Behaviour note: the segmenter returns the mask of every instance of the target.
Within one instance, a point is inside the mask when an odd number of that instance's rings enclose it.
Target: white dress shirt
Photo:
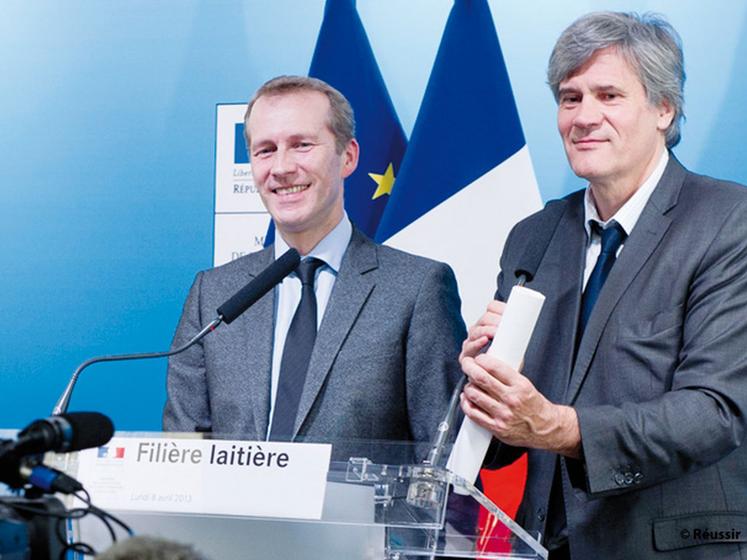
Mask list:
[[[326,263],[317,269],[315,277],[315,292],[317,304],[317,330],[320,325],[335,283],[342,259],[352,236],[352,225],[346,213],[336,227],[315,246],[305,258],[314,257]],[[274,411],[282,357],[287,334],[293,317],[300,302],[302,286],[300,279],[295,270],[275,288],[275,319],[271,377],[271,398],[267,437],[269,437]],[[276,259],[289,249],[288,245],[277,230],[274,247]]]
[[[617,222],[625,232],[628,237],[632,231],[652,193],[662,176],[669,160],[668,150],[665,149],[653,171],[636,191],[614,215],[606,221],[601,220],[591,194],[591,186],[587,187],[584,198],[585,214],[584,225],[587,235],[588,243],[587,247],[582,290],[584,289],[592,272],[601,251],[601,236],[591,228],[591,222],[596,221],[604,230],[611,222]],[[624,246],[624,240],[616,255],[618,257]]]

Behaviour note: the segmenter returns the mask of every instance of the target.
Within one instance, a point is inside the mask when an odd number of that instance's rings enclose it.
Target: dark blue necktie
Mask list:
[[[326,263],[313,257],[301,261],[296,271],[302,282],[302,293],[300,302],[292,319],[286,338],[281,362],[270,436],[270,440],[288,440],[292,436],[296,417],[317,332],[317,308],[314,284],[316,270]]]
[[[592,229],[601,236],[601,252],[589,278],[583,295],[582,302],[579,332],[583,332],[603,286],[610,271],[615,262],[618,249],[626,237],[626,233],[618,223],[614,222],[603,230],[597,222],[591,222]]]

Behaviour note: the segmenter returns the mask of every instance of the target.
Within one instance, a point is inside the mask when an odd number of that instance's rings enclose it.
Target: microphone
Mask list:
[[[94,412],[76,412],[34,421],[20,432],[16,440],[5,440],[0,443],[0,480],[12,487],[21,487],[27,482],[47,491],[63,491],[67,487],[72,492],[79,490],[66,475],[39,463],[39,456],[49,451],[62,452],[71,452],[100,446],[106,444],[114,434],[114,426],[107,416]]]
[[[183,352],[198,342],[222,323],[229,324],[239,316],[294,270],[300,262],[300,256],[297,250],[291,248],[282,255],[228,300],[217,309],[217,316],[189,341],[179,348],[164,352],[125,354],[94,357],[80,364],[74,372],[52,411],[52,415],[59,415],[66,412],[76,383],[82,371],[94,363],[169,357]]]
[[[67,453],[100,446],[106,444],[114,434],[114,427],[112,421],[105,415],[95,412],[73,412],[34,421],[20,432],[16,441],[9,450],[19,456],[45,453],[51,451]]]
[[[300,262],[300,256],[297,250],[291,248],[234,295],[217,309],[218,315],[222,317],[224,323],[229,324],[239,316],[293,271],[297,268]]]
[[[519,280],[518,284],[522,286],[533,279],[546,252],[558,226],[561,218],[565,210],[566,202],[564,199],[549,201],[544,210],[544,220],[538,229],[533,233],[531,243],[521,256],[515,270],[515,275]]]

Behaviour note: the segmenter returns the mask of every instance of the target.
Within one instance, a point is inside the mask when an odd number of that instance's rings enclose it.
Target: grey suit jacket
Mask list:
[[[599,297],[580,342],[576,340],[586,245],[582,191],[550,204],[564,205],[562,217],[534,279],[528,286],[548,296],[527,354],[524,371],[550,401],[571,405],[578,412],[583,448],[583,461],[561,459],[563,492],[572,558],[638,559],[663,558],[743,558],[747,537],[747,451],[743,445],[747,407],[747,188],[688,173],[673,156],[618,258]],[[549,497],[557,455],[530,449],[527,485],[518,520],[529,530],[544,533]],[[506,299],[513,282],[512,270],[546,215],[547,208],[517,225],[509,236],[502,259],[497,298]],[[497,445],[494,466],[512,462],[523,450]]]
[[[454,274],[447,265],[375,244],[355,228],[319,329],[295,423],[294,437],[314,440],[363,439],[431,441],[460,374],[457,358],[465,332]],[[265,440],[268,424],[275,293],[271,291],[230,325],[223,325],[204,339],[202,343],[170,360],[167,385],[168,396],[163,419],[164,430],[181,431],[209,428],[215,433],[253,440]],[[215,316],[216,308],[273,261],[272,247],[198,274],[186,302],[172,345],[181,345]]]

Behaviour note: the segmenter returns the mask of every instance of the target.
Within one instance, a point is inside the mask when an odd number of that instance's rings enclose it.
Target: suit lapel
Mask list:
[[[539,287],[540,291],[555,299],[547,301],[545,305],[556,310],[555,314],[547,319],[551,322],[546,324],[546,328],[550,330],[550,337],[557,341],[554,347],[558,349],[567,348],[569,352],[558,351],[559,365],[563,372],[554,383],[552,393],[554,398],[562,399],[568,386],[574,356],[575,340],[579,316],[581,288],[585,258],[586,234],[583,224],[584,217],[583,198],[583,190],[569,198],[569,203],[548,249],[546,260],[548,265],[557,272],[546,275],[553,280],[551,285]]]
[[[663,176],[650,198],[622,250],[606,281],[592,312],[580,343],[566,401],[572,404],[576,397],[585,378],[603,332],[616,306],[628,287],[649,259],[671,225],[671,218],[665,215],[676,203],[685,175],[685,170],[670,153],[670,160]]]
[[[379,267],[375,244],[354,228],[351,241],[342,260],[338,274],[318,332],[311,358],[295,424],[293,437],[295,438],[309,413],[328,375],[334,361],[358,316],[375,285],[374,275],[366,273]]]
[[[241,376],[245,378],[248,389],[256,434],[256,439],[265,439],[267,433],[270,401],[271,365],[273,345],[275,290],[271,290],[237,319],[239,343],[234,347],[242,349],[243,355],[237,357],[236,366],[239,370]],[[251,280],[274,261],[274,246],[265,249],[257,254],[257,258],[250,260],[247,282]]]

